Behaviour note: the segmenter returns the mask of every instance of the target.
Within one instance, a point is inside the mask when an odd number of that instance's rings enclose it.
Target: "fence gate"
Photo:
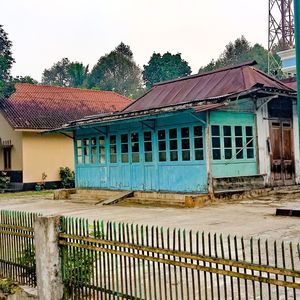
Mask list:
[[[72,299],[179,299],[295,299],[300,298],[300,247],[291,243],[256,240],[245,240],[241,238],[196,232],[164,229],[163,228],[95,221],[91,224],[85,219],[68,218],[62,218],[62,229],[59,240],[63,270],[63,280]]]

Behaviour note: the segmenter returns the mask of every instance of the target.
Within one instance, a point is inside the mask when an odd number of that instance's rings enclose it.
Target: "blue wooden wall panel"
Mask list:
[[[108,133],[107,137],[112,134],[118,135],[122,133],[139,132],[141,140],[144,131],[151,131],[153,134],[153,163],[147,163],[143,162],[144,158],[143,143],[140,141],[140,163],[106,163],[102,165],[96,164],[76,165],[76,183],[77,187],[95,187],[112,189],[162,191],[187,192],[201,192],[205,193],[207,190],[207,175],[205,158],[201,161],[193,161],[186,162],[182,161],[162,163],[158,161],[158,141],[155,132],[160,129],[179,128],[187,126],[203,126],[203,132],[205,132],[204,124],[206,115],[202,113],[197,114],[197,118],[202,118],[204,122],[199,122],[195,117],[188,113],[182,113],[166,118],[158,118],[155,122],[155,131],[151,130],[147,125],[151,125],[151,121],[142,123],[133,121],[129,123],[120,124],[114,124],[108,127]],[[98,136],[99,131],[92,129],[81,129],[76,132],[76,138],[82,138]],[[106,143],[106,157],[109,158],[109,147]],[[119,154],[121,149],[119,141],[117,146]],[[180,154],[181,149],[179,144],[178,149]],[[177,140],[180,145],[180,139]]]

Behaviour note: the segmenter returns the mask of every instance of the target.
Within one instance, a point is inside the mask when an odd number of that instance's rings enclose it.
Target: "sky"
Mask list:
[[[212,58],[217,58],[224,49],[226,44],[243,35],[253,44],[258,42],[267,48],[268,16],[268,0],[176,0],[25,0],[0,0],[0,21],[13,44],[12,51],[16,61],[12,70],[12,75],[29,75],[40,82],[42,72],[64,57],[68,57],[72,61],[79,61],[89,65],[91,69],[102,55],[108,53],[122,41],[130,46],[133,52],[135,60],[140,67],[147,64],[153,52],[160,53],[170,52],[174,54],[181,53],[183,58],[188,62],[195,74],[200,67],[209,63]]]

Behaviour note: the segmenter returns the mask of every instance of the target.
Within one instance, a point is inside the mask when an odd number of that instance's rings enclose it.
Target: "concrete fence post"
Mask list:
[[[63,298],[63,286],[61,272],[61,268],[58,242],[59,216],[41,216],[36,219],[34,226],[35,238],[36,266],[38,298],[42,300],[59,300]]]

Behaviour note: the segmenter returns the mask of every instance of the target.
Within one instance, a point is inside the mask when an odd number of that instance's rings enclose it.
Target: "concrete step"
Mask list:
[[[121,202],[120,205],[132,205],[130,204],[138,205],[157,206],[166,206],[171,207],[169,206],[180,207],[185,207],[185,200],[183,199],[164,198],[144,197],[138,197],[134,196],[126,199]]]

